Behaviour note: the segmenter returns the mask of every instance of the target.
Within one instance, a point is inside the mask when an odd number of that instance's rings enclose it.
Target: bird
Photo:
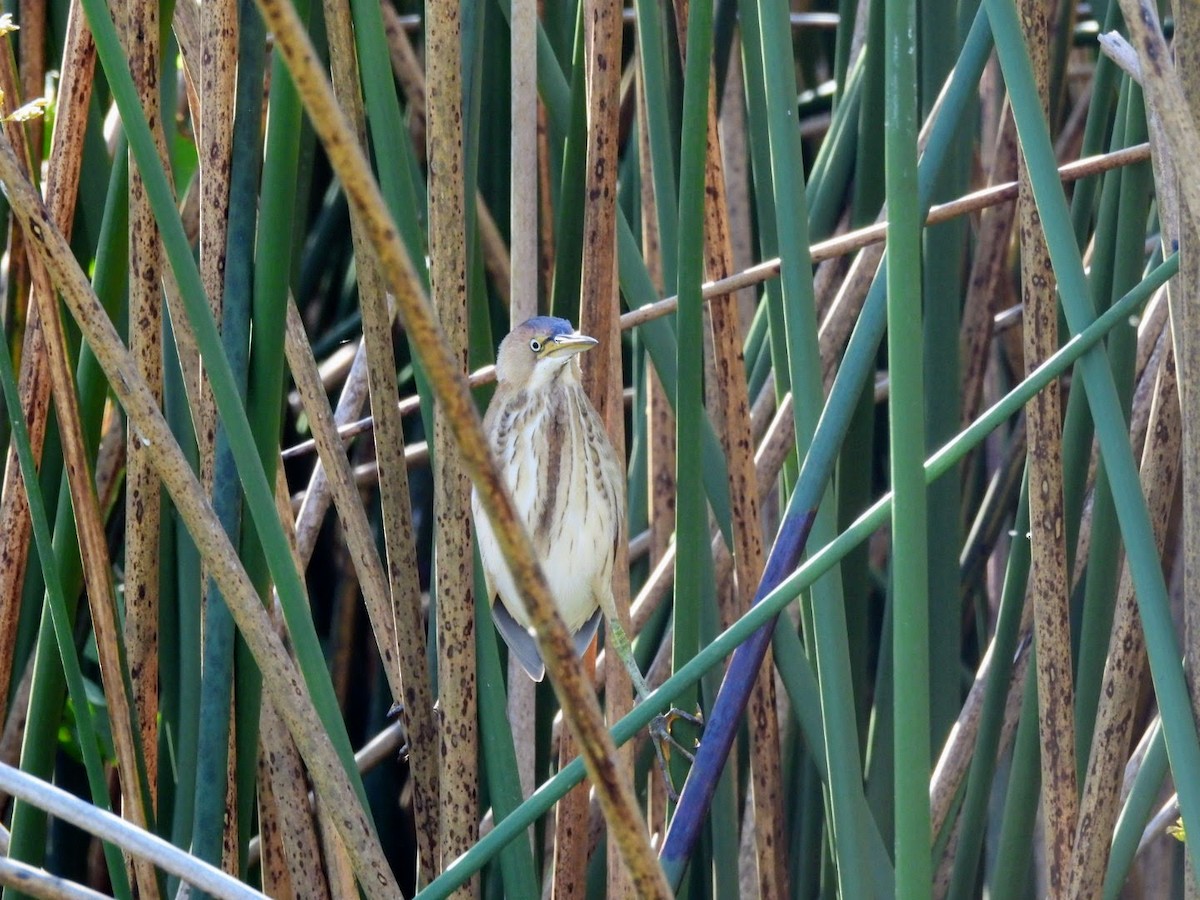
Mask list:
[[[624,530],[624,470],[600,417],[583,389],[579,356],[599,344],[596,338],[579,333],[566,319],[538,315],[517,326],[501,341],[496,360],[497,385],[484,419],[484,430],[519,517],[525,524],[559,612],[581,656],[591,642],[603,617],[619,623],[611,583],[617,545]],[[544,676],[545,664],[530,628],[530,618],[487,517],[483,512],[478,491],[472,491],[472,509],[487,590],[497,630],[530,678],[540,682]]]
[[[483,429],[517,511],[529,534],[558,610],[581,656],[593,640],[602,618],[608,621],[612,649],[627,670],[640,701],[650,694],[618,615],[611,584],[616,551],[625,529],[624,467],[582,385],[580,355],[599,345],[596,338],[580,333],[565,319],[538,315],[515,327],[500,343],[495,366],[497,385],[484,418]],[[472,494],[472,510],[487,594],[497,630],[530,679],[541,682],[546,671],[525,604],[502,553],[476,489]],[[656,717],[649,727],[669,794],[675,796],[665,761],[672,745],[691,760],[694,754],[669,733],[673,721],[680,718],[700,726],[699,716],[673,709]]]

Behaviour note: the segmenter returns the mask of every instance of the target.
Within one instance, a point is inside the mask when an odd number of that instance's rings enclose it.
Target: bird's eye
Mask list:
[[[537,353],[542,349],[542,343],[537,339],[535,338],[530,341],[529,346],[532,352]]]

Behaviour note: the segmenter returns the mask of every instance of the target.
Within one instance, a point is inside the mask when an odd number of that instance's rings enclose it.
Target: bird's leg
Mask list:
[[[398,717],[404,709],[404,705],[403,701],[395,701],[387,712],[386,717],[390,719]],[[407,761],[409,754],[409,744],[407,738],[397,752],[397,759],[401,761]]]
[[[673,707],[665,713],[658,714],[651,722],[649,728],[655,753],[660,766],[668,793],[672,801],[679,799],[669,775],[668,760],[672,745],[690,761],[694,760],[694,753],[671,734],[671,726],[677,718],[701,728],[703,722],[699,714],[692,714],[680,709]],[[621,660],[628,672],[640,702],[644,702],[650,694],[650,690],[633,655],[631,644],[621,624],[615,616],[609,619],[614,651]]]

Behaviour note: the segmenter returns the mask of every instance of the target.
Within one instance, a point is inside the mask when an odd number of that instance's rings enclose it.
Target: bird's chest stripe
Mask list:
[[[619,468],[600,453],[600,442],[605,439],[600,421],[580,390],[551,390],[538,399],[521,390],[501,414],[493,436],[494,448],[502,462],[517,509],[541,553],[576,553],[578,541],[585,533],[605,544],[618,538],[617,518],[609,512],[624,501]]]
[[[501,468],[508,481],[508,486],[519,511],[527,521],[531,507],[531,500],[536,497],[536,455],[537,447],[535,436],[541,425],[538,407],[528,402],[525,393],[521,392],[513,403],[504,409],[493,439],[493,450],[502,462]]]
[[[535,539],[544,546],[549,543],[549,538],[554,532],[556,510],[566,502],[560,503],[560,489],[565,467],[569,470],[574,454],[565,445],[569,437],[568,411],[559,403],[550,403],[541,423],[539,466],[539,493],[536,520],[532,523]],[[564,502],[569,489],[562,492]]]

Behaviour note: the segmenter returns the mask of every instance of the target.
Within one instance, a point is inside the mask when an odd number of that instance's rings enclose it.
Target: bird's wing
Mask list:
[[[545,666],[536,641],[532,634],[518,623],[498,599],[492,602],[492,616],[498,631],[503,638],[511,653],[515,656],[532,680],[539,682],[544,678]]]
[[[591,643],[600,624],[603,620],[603,612],[602,608],[597,608],[589,618],[573,636],[577,656],[583,656]]]
[[[492,605],[493,620],[510,651],[517,659],[532,680],[540,682],[544,678],[545,668],[544,662],[534,636],[517,622],[497,598]],[[572,637],[577,655],[582,657],[593,640],[603,618],[603,611],[598,607],[585,623]]]

